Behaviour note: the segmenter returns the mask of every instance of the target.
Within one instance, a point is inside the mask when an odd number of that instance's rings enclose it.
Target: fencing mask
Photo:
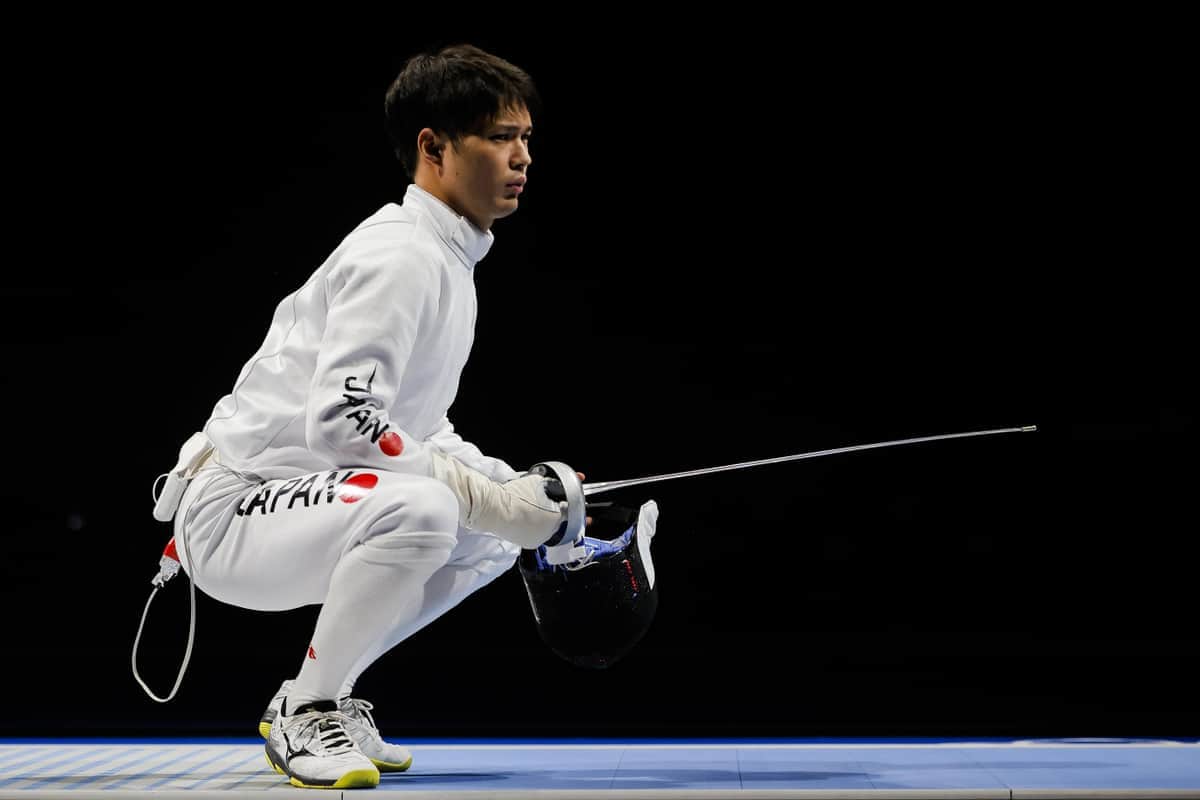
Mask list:
[[[600,669],[610,666],[631,650],[647,631],[657,610],[657,589],[650,547],[658,517],[658,505],[651,499],[636,511],[609,503],[587,503],[587,512],[594,520],[587,533],[581,542],[585,555],[565,564],[549,564],[544,547],[522,550],[517,563],[530,600],[538,633],[553,652],[577,666]],[[608,532],[623,531],[613,538],[602,538]]]

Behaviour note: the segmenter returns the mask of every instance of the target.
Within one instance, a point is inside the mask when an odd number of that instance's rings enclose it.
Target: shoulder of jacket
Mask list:
[[[345,240],[327,275],[332,287],[339,288],[353,277],[359,282],[388,284],[398,282],[411,286],[415,283],[438,285],[439,276],[444,269],[445,256],[436,239],[420,235],[412,224],[379,226],[396,229],[386,235],[358,236],[353,234]]]

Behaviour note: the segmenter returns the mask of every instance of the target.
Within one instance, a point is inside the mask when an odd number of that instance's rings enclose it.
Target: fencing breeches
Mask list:
[[[343,469],[257,483],[218,465],[202,470],[187,488],[175,520],[181,562],[197,586],[215,599],[250,609],[281,610],[322,603],[316,627],[291,693],[289,705],[308,700],[332,699],[347,694],[360,673],[384,653],[511,567],[520,549],[489,534],[459,528],[457,501],[447,486],[427,477],[370,470]]]

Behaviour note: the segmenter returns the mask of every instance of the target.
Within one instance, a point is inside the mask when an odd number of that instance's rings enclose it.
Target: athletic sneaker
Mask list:
[[[406,748],[384,741],[370,713],[374,706],[367,701],[355,698],[345,697],[338,702],[339,709],[344,715],[343,726],[361,752],[368,757],[380,772],[404,772],[412,765],[412,755]],[[259,724],[259,734],[266,739],[279,712],[281,703],[293,684],[293,680],[285,680],[263,714]]]
[[[367,757],[356,748],[344,727],[345,717],[332,700],[303,704],[290,715],[285,697],[272,725],[265,747],[267,761],[276,772],[288,776],[291,784],[298,787],[339,789],[376,787],[380,779],[380,773]]]
[[[412,756],[409,750],[401,746],[384,741],[381,736],[369,711],[374,707],[370,702],[358,698],[344,697],[339,700],[339,709],[345,716],[345,728],[360,751],[367,755],[380,772],[402,772],[408,770],[412,763]]]
[[[270,731],[273,723],[278,715],[283,700],[287,694],[294,682],[293,680],[285,680],[268,705],[260,720],[258,731],[263,739],[269,738]]]

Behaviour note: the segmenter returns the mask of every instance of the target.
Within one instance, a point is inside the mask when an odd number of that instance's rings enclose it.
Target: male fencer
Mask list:
[[[566,506],[542,474],[519,472],[459,437],[447,416],[472,344],[476,310],[474,271],[493,244],[492,224],[517,210],[531,163],[530,138],[539,96],[525,71],[475,46],[457,45],[410,58],[385,95],[385,118],[398,157],[411,181],[400,204],[388,203],[352,230],[304,284],[279,302],[264,341],[188,446],[194,457],[173,524],[181,563],[197,587],[218,600],[251,609],[280,610],[321,603],[319,617],[294,679],[285,680],[260,721],[269,763],[299,787],[347,788],[377,786],[381,771],[405,771],[413,761],[408,749],[382,740],[366,701],[352,696],[357,677],[382,654],[512,567],[520,548],[537,548],[561,532]]]

